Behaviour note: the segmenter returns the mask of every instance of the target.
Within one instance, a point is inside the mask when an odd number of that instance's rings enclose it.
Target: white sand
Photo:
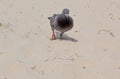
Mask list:
[[[120,0],[0,0],[0,24],[1,22],[0,29],[0,79],[120,79]],[[53,41],[50,40],[52,32],[47,17],[52,15],[54,13],[60,13],[65,8],[69,8],[71,12],[70,14],[74,20],[74,27],[71,31],[67,32],[65,36],[64,35],[65,40],[61,41],[57,39]]]

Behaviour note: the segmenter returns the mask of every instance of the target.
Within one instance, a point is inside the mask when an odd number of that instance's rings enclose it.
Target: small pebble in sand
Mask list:
[[[115,66],[114,69],[117,69]]]
[[[88,4],[88,9],[90,7]]]
[[[78,59],[80,56],[76,53],[75,54],[75,55]]]
[[[83,65],[83,69],[86,69],[85,65],[84,67]]]
[[[106,47],[105,49],[102,50],[107,51]]]
[[[18,12],[21,14],[22,14],[22,11]]]
[[[44,71],[41,71],[41,74],[44,75]]]
[[[113,16],[114,17],[112,13],[109,13],[109,16],[111,20],[113,20]]]
[[[0,28],[2,25],[2,23],[0,23]]]
[[[114,67],[114,69],[120,69],[120,67]]]
[[[74,32],[79,32],[77,31],[76,31]]]
[[[120,69],[120,67],[117,68]]]
[[[114,37],[114,34],[112,32],[108,33],[113,37]]]
[[[7,79],[7,77],[4,78]]]
[[[77,16],[75,14],[72,16]]]
[[[49,45],[48,48],[51,48]]]
[[[30,69],[35,70],[36,66],[34,66]]]
[[[49,53],[51,53],[51,50],[48,50]]]
[[[0,52],[0,55],[4,54],[2,53],[4,52]]]
[[[36,35],[38,35],[38,33],[33,33]]]
[[[110,19],[113,19],[113,17],[110,17]]]
[[[117,19],[120,20],[120,17]]]

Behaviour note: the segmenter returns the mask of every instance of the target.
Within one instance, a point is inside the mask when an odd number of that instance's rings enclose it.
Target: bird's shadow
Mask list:
[[[61,40],[64,40],[73,42],[77,42],[79,41],[74,38],[70,37],[65,34],[63,34],[63,39]],[[60,37],[60,33],[58,32],[56,32],[56,39],[62,39]]]

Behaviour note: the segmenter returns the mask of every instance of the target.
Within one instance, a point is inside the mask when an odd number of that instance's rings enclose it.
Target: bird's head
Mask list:
[[[63,8],[62,14],[69,14],[69,9],[65,8],[64,10]]]

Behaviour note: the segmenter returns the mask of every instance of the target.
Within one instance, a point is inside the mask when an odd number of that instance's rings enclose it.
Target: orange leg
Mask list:
[[[52,40],[55,40],[56,39],[55,34],[53,29],[52,32],[53,30],[52,36]]]

